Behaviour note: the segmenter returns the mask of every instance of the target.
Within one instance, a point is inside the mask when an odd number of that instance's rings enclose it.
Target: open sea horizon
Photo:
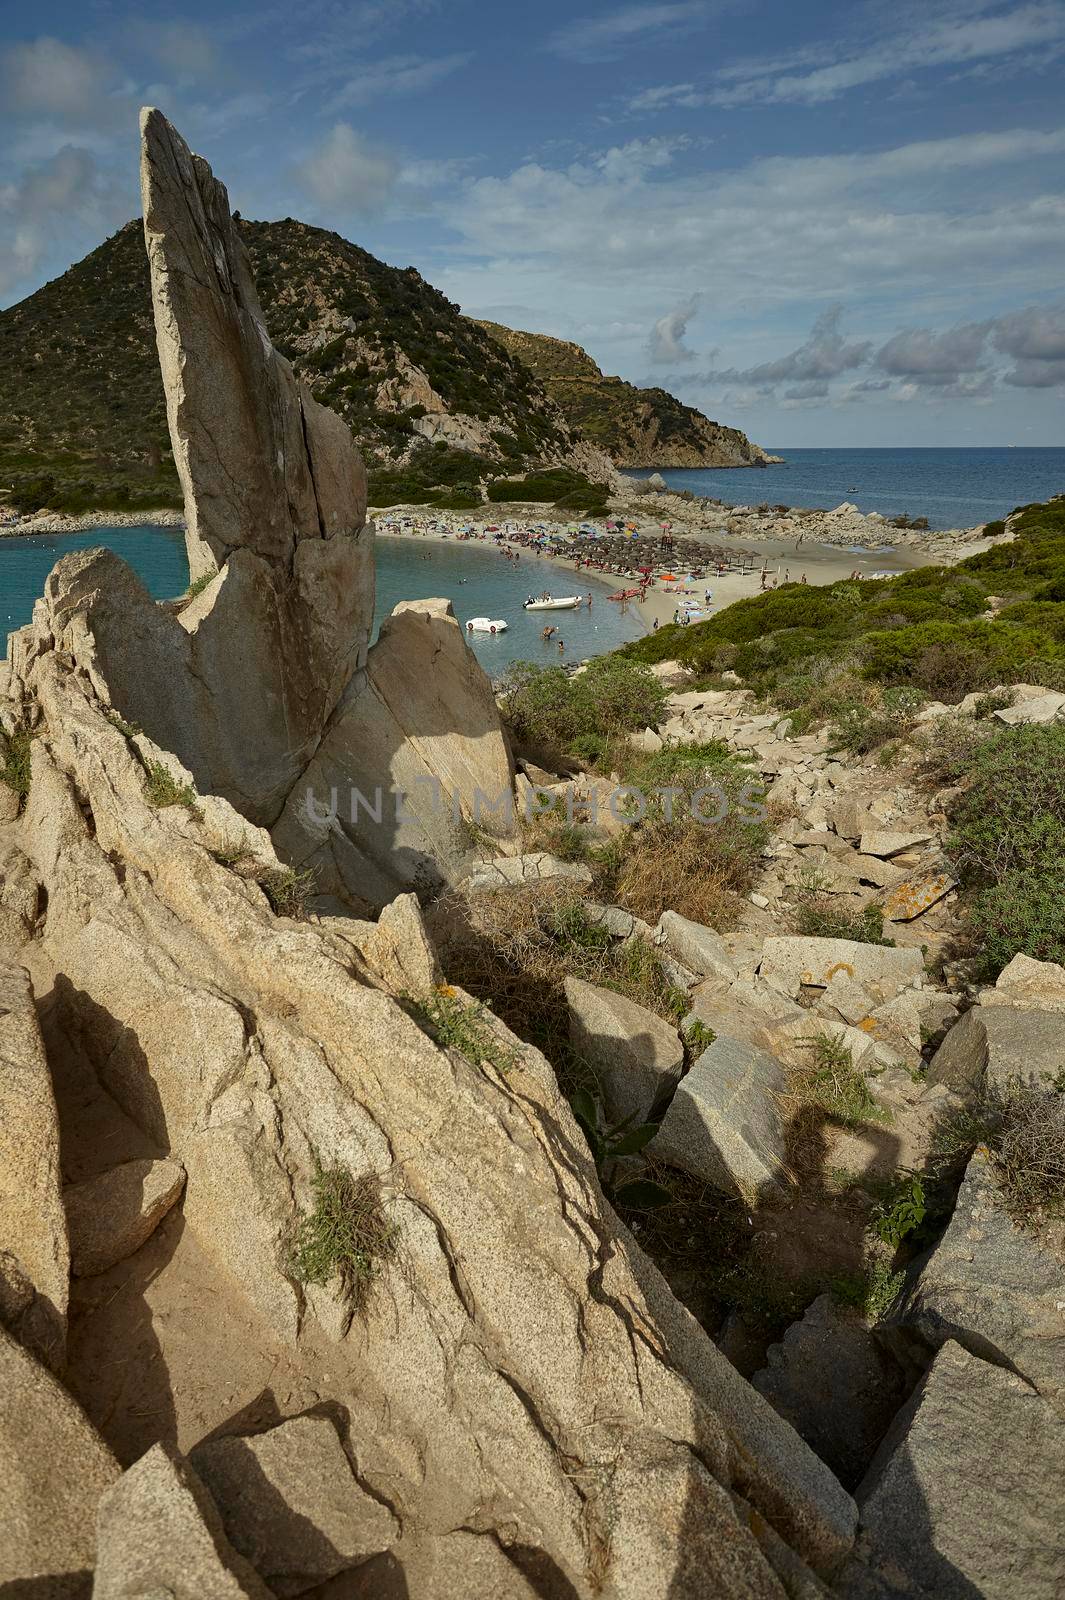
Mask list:
[[[926,517],[931,529],[967,528],[1001,518],[1016,507],[1065,492],[1065,447],[793,448],[765,445],[767,452],[785,457],[783,464],[760,469],[657,469],[669,487],[724,501],[728,505],[780,504],[828,510],[848,500],[865,513],[878,512],[886,516]],[[647,477],[653,469],[627,471],[628,476]]]

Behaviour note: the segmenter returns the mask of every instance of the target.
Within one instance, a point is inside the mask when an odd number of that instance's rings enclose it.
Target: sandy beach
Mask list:
[[[761,564],[767,566],[767,586],[805,580],[811,585],[828,585],[856,574],[861,578],[893,574],[932,563],[933,556],[900,547],[862,552],[805,540],[797,551],[795,540],[753,539],[731,540],[724,534],[720,542],[727,548],[731,541],[761,558],[753,571],[728,571],[674,584],[655,577],[643,598],[618,603],[636,612],[647,630],[671,621],[682,602],[699,602],[699,621],[738,600],[762,593]],[[497,534],[484,531],[489,525],[527,530],[548,519],[537,510],[525,518],[503,516],[497,507],[485,517],[472,513],[445,513],[427,519],[422,507],[393,507],[373,512],[377,538],[455,542],[464,529],[474,529],[470,543],[497,549]],[[507,538],[502,541],[517,554],[515,591],[540,592],[545,588],[559,595],[581,593],[585,573],[567,547],[542,552]],[[695,538],[695,531],[675,526],[672,565],[681,577],[689,567],[683,548]],[[530,577],[547,565],[571,575],[568,583],[543,583]],[[660,535],[659,524],[648,521],[638,529],[646,538]],[[582,559],[595,552],[595,541],[588,539],[579,546]],[[611,582],[611,573],[592,569],[593,577]],[[631,579],[616,577],[617,588],[633,587]],[[605,529],[604,519],[588,519],[588,525]],[[708,605],[705,600],[707,589],[712,596]]]

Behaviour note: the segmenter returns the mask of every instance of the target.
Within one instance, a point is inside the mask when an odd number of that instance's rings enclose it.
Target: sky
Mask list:
[[[470,314],[579,341],[608,373],[663,387],[768,446],[1065,445],[1065,0],[1005,5],[972,0],[669,0],[614,4],[456,0],[190,0],[162,9],[112,0],[0,0],[0,306],[10,305],[64,270],[137,212],[137,108],[157,104],[228,185],[232,204],[251,218],[294,217],[334,229],[396,266],[412,265]]]

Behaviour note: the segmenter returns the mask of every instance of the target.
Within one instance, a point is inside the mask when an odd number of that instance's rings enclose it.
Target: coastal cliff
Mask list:
[[[616,376],[606,376],[581,346],[555,337],[512,330],[494,322],[482,321],[479,325],[536,375],[572,427],[601,447],[618,467],[716,468],[764,466],[774,459],[739,430],[716,423],[661,388],[639,388]]]

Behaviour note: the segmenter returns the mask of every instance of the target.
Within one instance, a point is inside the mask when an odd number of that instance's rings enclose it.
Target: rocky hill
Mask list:
[[[370,463],[388,467],[411,461],[427,442],[442,442],[468,453],[482,474],[538,463],[570,466],[599,480],[613,476],[604,455],[576,437],[535,375],[414,271],[391,268],[338,235],[288,219],[272,223],[240,223],[271,337],[320,399],[348,421]],[[0,315],[0,485],[23,510],[46,504],[60,511],[181,504],[168,439],[140,221],[131,222],[60,277]]]
[[[615,376],[606,376],[580,345],[545,335],[512,330],[485,320],[479,324],[539,378],[572,427],[605,450],[617,467],[718,468],[764,466],[771,458],[740,431],[715,422],[660,388],[639,388]]]

